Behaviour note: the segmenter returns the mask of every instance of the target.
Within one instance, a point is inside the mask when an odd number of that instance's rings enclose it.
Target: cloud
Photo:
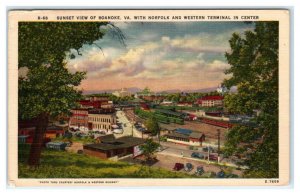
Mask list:
[[[84,56],[68,61],[68,68],[72,71],[87,71],[87,79],[82,86],[86,89],[105,89],[125,87],[142,87],[149,86],[154,89],[161,90],[184,88],[189,89],[198,89],[202,87],[211,87],[219,85],[221,81],[225,78],[224,72],[229,66],[226,62],[219,60],[214,60],[206,61],[205,56],[209,54],[214,56],[223,54],[228,48],[224,42],[226,39],[224,35],[217,35],[213,36],[208,34],[200,33],[196,35],[177,36],[172,38],[168,36],[161,36],[152,41],[146,41],[134,46],[130,47],[126,50],[115,47],[103,48],[104,56],[98,47],[92,47],[84,53]],[[144,33],[144,38],[146,39],[148,33]]]

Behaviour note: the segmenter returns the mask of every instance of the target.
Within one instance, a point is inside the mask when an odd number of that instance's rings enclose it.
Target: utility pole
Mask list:
[[[217,129],[218,143],[218,156],[220,153],[220,129]]]
[[[218,135],[217,134],[218,138],[218,164],[220,160],[220,129],[217,129]]]

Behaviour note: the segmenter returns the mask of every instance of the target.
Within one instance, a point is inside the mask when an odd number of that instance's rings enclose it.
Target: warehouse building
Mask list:
[[[205,135],[199,132],[196,132],[188,129],[184,129],[178,128],[180,129],[176,129],[170,133],[169,133],[163,136],[167,137],[167,141],[172,142],[178,144],[192,146],[202,146],[203,141],[205,141]]]
[[[87,144],[83,146],[84,155],[85,154],[103,159],[115,159],[117,160],[125,156],[130,156],[135,157],[141,154],[141,149],[140,151],[139,146],[143,144],[145,140],[140,138],[134,137],[122,137],[117,139],[112,134],[100,137],[99,138],[98,143],[92,144]]]

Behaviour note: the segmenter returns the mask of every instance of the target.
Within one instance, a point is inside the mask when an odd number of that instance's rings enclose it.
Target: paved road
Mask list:
[[[120,122],[123,130],[123,133],[121,134],[114,134],[117,138],[125,136],[131,136],[133,135],[135,137],[139,137],[139,135],[135,132],[137,132],[136,128],[133,126],[132,122],[128,119],[123,111],[118,111],[116,112],[117,120],[117,121],[119,124]]]
[[[161,153],[158,153],[157,155],[157,159],[160,160],[152,166],[157,167],[159,167],[164,168],[169,170],[173,170],[175,163],[182,163],[184,164],[189,163],[193,164],[194,168],[191,172],[188,173],[193,174],[194,174],[196,169],[196,167],[201,166],[203,167],[205,172],[211,172],[211,171],[215,172],[219,172],[221,169],[220,167],[213,164],[207,164],[207,163],[195,160],[173,155],[165,155]],[[234,169],[232,169],[232,173],[239,175],[243,174],[242,173],[242,171]],[[186,172],[183,170],[181,170],[181,172]]]

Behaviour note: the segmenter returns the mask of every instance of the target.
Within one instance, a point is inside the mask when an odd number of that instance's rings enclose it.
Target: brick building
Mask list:
[[[79,108],[71,110],[72,115],[69,120],[69,126],[70,128],[79,129],[85,131],[83,130],[88,130],[88,116],[89,112],[87,108]]]
[[[74,109],[70,112],[72,112],[72,116],[70,118],[69,123],[69,127],[71,128],[78,129],[83,131],[94,130],[103,130],[107,131],[107,132],[112,130],[112,125],[116,125],[116,117],[115,110],[112,108],[89,109],[78,108],[80,109]]]
[[[88,128],[91,130],[99,130],[112,131],[112,125],[115,125],[116,123],[116,114],[114,109],[97,109],[93,110],[90,110],[88,113]]]
[[[223,105],[223,101],[224,97],[222,96],[204,96],[206,97],[199,98],[197,101],[197,103],[201,106],[205,107],[209,107],[222,106]]]

